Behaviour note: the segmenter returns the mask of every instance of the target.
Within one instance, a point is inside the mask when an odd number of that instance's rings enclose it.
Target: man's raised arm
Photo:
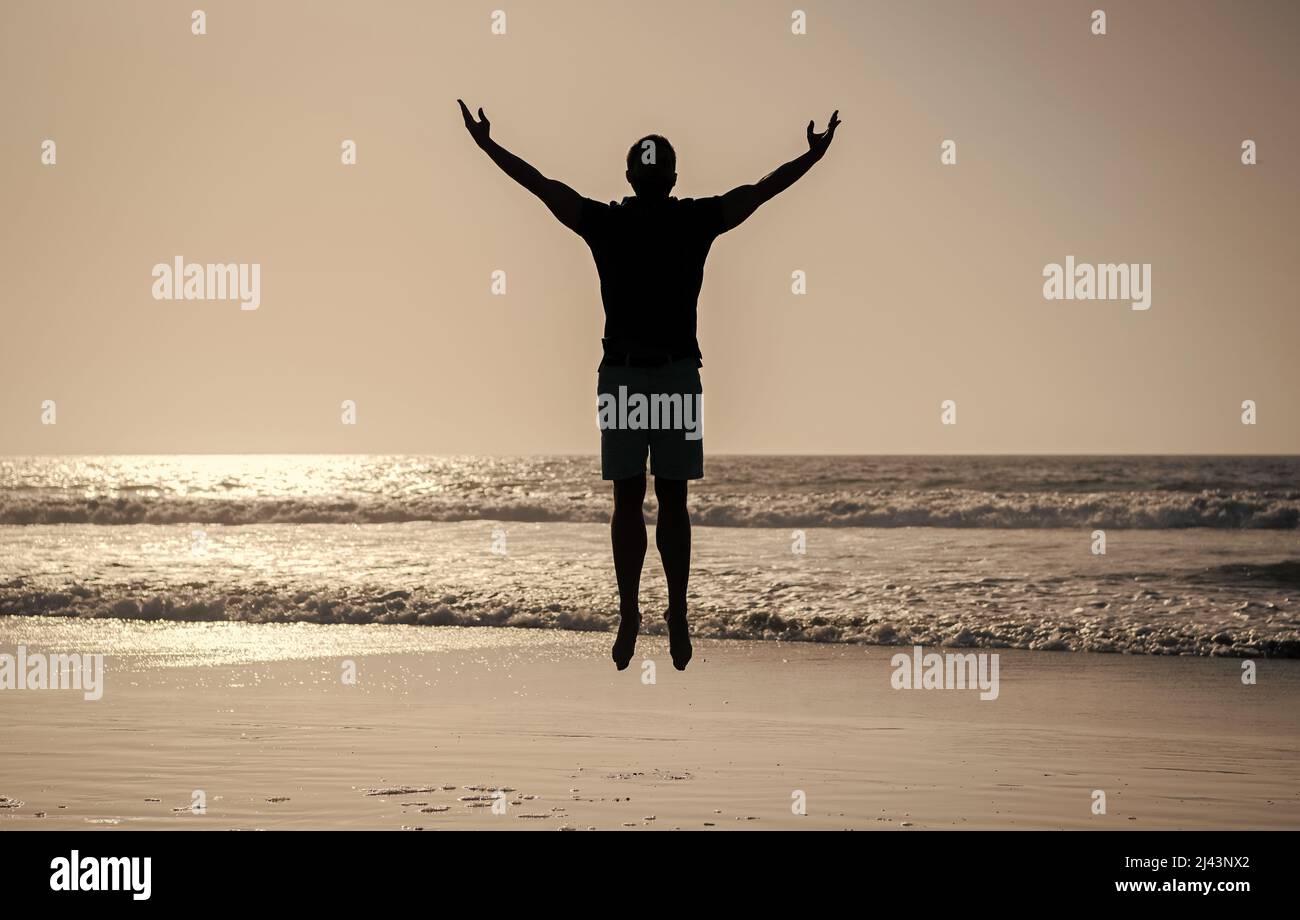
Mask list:
[[[582,198],[577,192],[560,181],[547,178],[535,168],[517,156],[511,153],[490,138],[490,124],[482,109],[478,108],[478,122],[474,119],[464,102],[458,99],[466,128],[480,148],[510,177],[538,197],[562,224],[579,233]]]
[[[760,205],[786,189],[806,173],[826,152],[840,123],[837,109],[830,118],[827,131],[820,133],[814,133],[814,123],[810,121],[807,128],[808,151],[795,159],[781,166],[754,184],[737,187],[721,197],[722,209],[723,231],[733,229],[754,213]]]

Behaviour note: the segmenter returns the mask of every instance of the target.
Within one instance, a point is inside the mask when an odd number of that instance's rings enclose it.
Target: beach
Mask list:
[[[701,639],[687,672],[672,671],[663,637],[642,638],[631,669],[618,674],[607,658],[610,634],[539,629],[355,625],[132,622],[0,617],[0,647],[54,650],[75,641],[107,650],[103,697],[89,702],[77,690],[0,691],[0,795],[15,806],[0,809],[0,829],[83,828],[269,829],[288,828],[636,830],[1046,828],[1300,828],[1300,661],[1260,660],[1255,685],[1243,685],[1241,660],[1001,650],[997,699],[969,690],[896,690],[890,684],[897,647]],[[1095,790],[1105,792],[1106,814],[1094,814]],[[342,678],[351,661],[356,682]],[[196,790],[207,808],[195,813]]]
[[[696,654],[685,673],[673,670],[663,634],[664,582],[652,543],[640,589],[644,631],[631,667],[619,674],[609,659],[618,602],[610,560],[607,490],[591,457],[476,458],[350,456],[35,457],[0,460],[0,828],[796,829],[1300,827],[1300,500],[1297,458],[734,457],[711,460],[709,478],[692,486],[693,546],[689,601]],[[95,691],[29,688],[24,662],[62,653],[103,665]]]

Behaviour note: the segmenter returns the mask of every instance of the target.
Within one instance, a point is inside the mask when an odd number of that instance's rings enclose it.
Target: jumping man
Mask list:
[[[807,151],[753,184],[739,186],[723,195],[699,199],[678,199],[670,195],[677,179],[675,150],[663,136],[647,135],[628,151],[625,175],[635,194],[607,205],[583,197],[560,181],[548,178],[490,138],[490,124],[480,107],[476,121],[463,101],[458,100],[466,128],[476,143],[506,174],[539,198],[559,221],[585,239],[595,259],[606,321],[596,389],[601,412],[602,479],[613,481],[612,547],[620,600],[620,626],[611,654],[619,670],[626,669],[634,653],[641,620],[637,593],[648,541],[643,512],[647,453],[658,502],[656,540],[668,586],[667,622],[673,666],[683,671],[693,655],[686,616],[691,544],[686,482],[703,477],[703,448],[699,430],[702,360],[696,337],[696,312],[706,259],[714,238],[742,224],[759,206],[793,184],[824,156],[840,123],[836,111],[821,134],[807,124]],[[668,408],[663,414],[677,420],[672,425],[625,424],[629,403]],[[606,413],[612,401],[621,408]]]

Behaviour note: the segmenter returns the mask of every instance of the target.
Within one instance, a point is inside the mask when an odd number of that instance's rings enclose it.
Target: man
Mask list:
[[[463,101],[458,100],[466,128],[476,143],[509,176],[537,196],[560,221],[587,241],[597,266],[606,321],[597,388],[601,422],[602,479],[613,481],[612,546],[620,599],[620,626],[611,654],[619,670],[628,668],[641,622],[638,594],[647,541],[643,509],[646,457],[649,453],[659,507],[655,534],[668,586],[667,622],[673,666],[684,671],[692,655],[686,614],[691,540],[686,481],[703,478],[703,451],[699,428],[701,355],[696,338],[696,309],[707,254],[714,239],[747,219],[760,205],[793,184],[825,154],[840,123],[836,110],[823,133],[815,133],[811,120],[807,128],[808,151],[753,184],[740,186],[721,196],[680,200],[669,195],[677,180],[675,151],[664,137],[648,134],[629,149],[625,176],[636,194],[606,205],[583,197],[563,183],[549,178],[493,141],[482,107],[476,121]],[[650,419],[636,411],[651,406]]]

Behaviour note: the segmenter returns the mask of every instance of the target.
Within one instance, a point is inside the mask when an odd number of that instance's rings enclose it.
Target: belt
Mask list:
[[[607,350],[604,354],[604,364],[608,366],[613,365],[640,368],[651,368],[669,365],[688,356],[684,355],[675,356],[667,353],[642,353]]]

